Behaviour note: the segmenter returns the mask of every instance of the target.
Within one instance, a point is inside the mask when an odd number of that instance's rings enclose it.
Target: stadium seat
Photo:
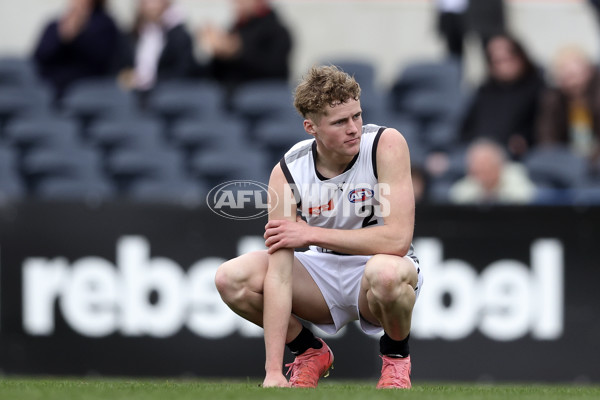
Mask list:
[[[252,123],[263,118],[272,117],[278,117],[282,115],[295,115],[295,110],[293,107],[293,90],[286,81],[275,80],[273,81],[268,80],[247,83],[243,85],[236,91],[232,101],[233,111],[237,113],[248,120]]]
[[[92,179],[102,175],[103,168],[103,164],[101,156],[97,151],[89,146],[79,146],[56,148],[39,148],[33,149],[23,156],[22,163],[22,171],[25,176],[30,177],[66,177],[86,179]]]
[[[18,155],[16,150],[11,147],[4,144],[0,144],[0,171],[17,171],[19,167],[18,162]]]
[[[334,65],[355,78],[363,90],[371,90],[376,88],[376,70],[374,64],[370,62],[357,59],[347,58],[339,58],[323,62],[323,65]]]
[[[462,67],[459,60],[452,58],[446,58],[441,60],[430,60],[414,61],[405,66],[400,73],[399,79],[396,83],[407,89],[430,89],[437,90],[441,89],[454,90],[460,86],[462,81]]]
[[[437,179],[432,179],[429,181],[429,185],[427,193],[427,200],[433,204],[440,205],[449,204],[450,202],[449,193],[454,181],[442,178]]]
[[[556,145],[554,146],[546,146],[534,148],[529,152],[524,160],[524,164],[529,172],[529,175],[536,185],[543,188],[562,189],[579,188],[586,182],[587,166],[585,160],[572,152],[565,146]]]
[[[25,151],[35,147],[49,147],[56,148],[77,146],[81,141],[79,135],[79,128],[77,122],[69,118],[63,118],[51,115],[26,115],[13,120],[6,126],[4,131],[6,139],[6,142]]]
[[[458,132],[458,127],[455,119],[443,119],[439,120],[434,120],[427,124],[424,124],[422,130],[422,141],[425,146],[427,151],[451,151],[453,147],[459,143]]]
[[[395,129],[401,132],[409,144],[418,139],[421,134],[421,127],[417,118],[408,114],[394,113],[390,112],[382,115],[380,119],[377,123],[379,125]]]
[[[225,147],[238,144],[244,144],[248,140],[247,129],[247,125],[245,121],[232,115],[219,113],[215,117],[193,118],[187,118],[176,122],[172,128],[171,133],[171,138],[174,144],[188,152],[192,152],[200,149],[212,147]]]
[[[572,198],[573,204],[583,206],[595,206],[600,205],[600,186],[597,182],[596,184],[574,189],[573,191]]]
[[[43,200],[64,201],[84,201],[93,203],[107,200],[117,197],[117,192],[114,186],[106,179],[99,177],[93,179],[87,178],[83,179],[78,177],[47,177],[39,182],[36,188],[35,195],[38,198]]]
[[[27,115],[38,115],[49,114],[51,111],[51,93],[43,86],[22,88],[20,87],[8,86],[6,87],[0,87],[0,131],[12,120],[20,116]]]
[[[573,205],[577,196],[585,205],[586,197],[576,193],[575,189],[565,188],[557,188],[540,186],[536,188],[535,196],[529,204],[534,205],[554,206],[559,205]]]
[[[137,111],[137,103],[133,93],[127,92],[123,90],[119,87],[114,79],[91,79],[77,82],[72,85],[65,94],[60,104],[60,106],[66,116],[78,118],[84,130],[94,121],[100,118],[121,115],[131,115]]]
[[[235,180],[252,180],[267,183],[269,178],[270,172],[273,165],[269,165],[269,155],[263,150],[248,148],[233,147],[217,151],[210,149],[200,150],[191,156],[190,165],[191,171],[194,177],[205,180],[212,187],[223,182]]]
[[[404,137],[409,148],[411,161],[414,164],[421,165],[424,163],[427,152],[426,146],[423,140],[424,138],[420,121],[415,117],[408,114],[394,113],[388,113],[383,114],[378,123],[380,125],[398,130]]]
[[[384,116],[388,114],[388,108],[386,102],[386,95],[381,91],[374,88],[362,88],[361,93],[360,102],[361,104],[363,123],[370,123],[382,125],[381,121]]]
[[[31,192],[36,195],[42,182],[49,180],[70,180],[75,181],[96,180],[103,177],[103,166],[100,154],[92,148],[81,145],[77,145],[69,147],[65,146],[60,148],[42,147],[33,148],[22,157],[21,170],[23,178]]]
[[[187,176],[184,159],[183,155],[175,149],[166,147],[164,148],[142,148],[128,149],[124,148],[116,149],[105,159],[105,166],[107,171],[121,191],[127,191],[130,185],[134,182],[141,179],[166,179],[179,180]]]
[[[398,112],[406,112],[427,121],[434,119],[448,119],[463,111],[466,96],[462,89],[462,68],[460,63],[452,58],[440,61],[414,62],[404,68],[395,81],[390,92],[390,100],[392,109]]]
[[[301,119],[299,118],[275,119],[267,119],[258,123],[255,134],[258,144],[269,152],[270,156],[270,164],[275,165],[283,156],[289,148],[299,141],[312,138],[304,130]]]
[[[23,198],[27,195],[27,191],[26,186],[16,173],[7,173],[3,171],[0,171],[0,203],[11,200],[18,200]]]
[[[222,89],[214,82],[180,80],[182,81],[172,81],[159,84],[150,95],[147,101],[147,107],[149,111],[163,119],[169,127],[178,119],[193,117],[198,118],[206,116],[210,116],[223,110],[223,106],[224,99]]]
[[[90,126],[88,130],[88,139],[90,143],[108,153],[117,148],[159,148],[165,145],[165,137],[163,123],[156,118],[135,116],[123,116],[125,117],[105,118],[97,121]]]
[[[3,90],[8,87],[24,88],[33,86],[39,84],[34,66],[30,58],[7,56],[5,57],[0,57],[0,86]]]
[[[9,147],[0,146],[0,202],[11,199],[17,199],[23,197],[26,193],[26,187],[19,174],[18,156],[14,150]]]
[[[148,203],[167,203],[194,206],[204,203],[208,189],[205,184],[199,181],[185,178],[179,179],[142,179],[132,182],[128,189],[127,197],[136,201]]]

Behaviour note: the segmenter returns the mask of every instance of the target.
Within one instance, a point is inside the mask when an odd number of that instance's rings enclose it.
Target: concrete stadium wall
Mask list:
[[[292,62],[294,77],[298,77],[313,63],[333,60],[344,57],[366,57],[376,64],[379,85],[388,85],[406,63],[418,59],[430,59],[440,57],[443,53],[443,45],[435,31],[434,1],[428,0],[274,0],[275,5],[294,33],[295,47]],[[586,0],[508,0],[509,23],[514,32],[521,37],[536,59],[543,64],[548,63],[558,48],[567,43],[578,43],[597,60],[600,52],[600,29]],[[67,0],[22,0],[16,1],[0,0],[0,55],[26,56],[31,52],[44,23],[64,6]],[[187,13],[190,28],[194,29],[209,22],[225,26],[230,22],[229,2],[225,0],[178,0]],[[110,0],[110,7],[122,27],[127,27],[133,15],[136,0]],[[466,66],[468,79],[477,81],[482,75],[482,62],[476,43],[470,43]]]

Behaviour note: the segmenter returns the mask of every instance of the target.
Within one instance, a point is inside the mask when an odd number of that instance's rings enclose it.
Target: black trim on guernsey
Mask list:
[[[285,161],[285,157],[280,160],[280,166],[288,183],[290,186],[296,202],[298,208],[301,208],[301,198],[294,180]]]
[[[378,179],[377,167],[376,160],[376,154],[379,140],[383,131],[388,128],[386,127],[381,127],[378,131],[374,140],[372,148],[372,165],[375,178]]]
[[[314,168],[316,174],[318,178],[322,181],[329,180],[330,178],[325,177],[321,174],[319,172],[317,169],[316,163],[317,159],[317,148],[316,139],[313,143],[311,148],[313,156]],[[359,155],[359,153],[358,152],[346,167],[342,173],[342,174],[350,170],[357,160]]]

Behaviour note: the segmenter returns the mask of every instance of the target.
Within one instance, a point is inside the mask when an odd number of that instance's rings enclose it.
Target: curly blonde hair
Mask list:
[[[297,110],[304,118],[308,118],[318,122],[322,116],[327,115],[327,106],[332,107],[336,105],[344,103],[351,99],[359,100],[361,91],[360,87],[356,80],[347,73],[333,66],[313,66],[296,88],[294,99],[294,105]]]

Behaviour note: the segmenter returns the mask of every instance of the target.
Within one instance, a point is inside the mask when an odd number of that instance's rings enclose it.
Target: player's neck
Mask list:
[[[355,155],[342,155],[325,151],[317,146],[317,150],[315,155],[316,159],[315,165],[318,173],[327,178],[332,178],[345,172],[348,166],[354,159]]]

